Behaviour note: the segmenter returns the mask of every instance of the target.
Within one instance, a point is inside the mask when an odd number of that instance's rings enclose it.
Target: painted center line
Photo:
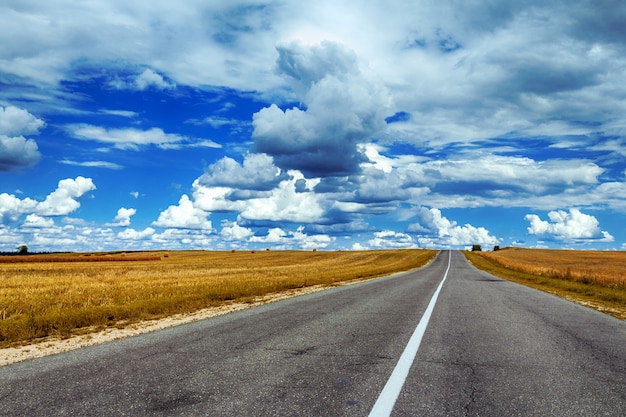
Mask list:
[[[390,416],[393,408],[408,375],[411,366],[414,361],[429,321],[435,306],[437,299],[449,272],[451,261],[451,251],[448,251],[449,254],[448,265],[444,275],[437,289],[430,300],[429,304],[396,365],[390,377],[378,398],[368,417],[386,417]]]

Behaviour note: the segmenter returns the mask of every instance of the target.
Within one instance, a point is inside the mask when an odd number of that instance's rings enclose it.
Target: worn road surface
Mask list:
[[[537,291],[493,277],[472,267],[459,252],[441,252],[429,266],[412,272],[302,296],[227,315],[143,335],[0,368],[0,416],[370,416],[546,416],[626,416],[626,322]],[[434,306],[416,354],[411,355],[404,378],[397,382],[398,394],[380,411],[372,410],[430,304]],[[433,296],[445,276],[438,298]]]

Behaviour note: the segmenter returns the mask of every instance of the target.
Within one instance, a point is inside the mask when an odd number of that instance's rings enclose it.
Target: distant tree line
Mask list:
[[[22,253],[16,252],[0,251],[0,256],[15,256],[36,255],[44,255],[48,254],[48,255],[53,254],[66,253],[70,253],[68,252],[60,252],[44,251],[32,252]]]
[[[0,256],[22,256],[26,255],[45,254],[64,253],[66,252],[54,252],[46,251],[30,252],[27,245],[23,244],[18,246],[17,246],[15,251],[10,252],[8,251],[0,251]]]
[[[482,251],[482,249],[481,245],[477,244],[474,244],[472,247],[472,251]],[[500,246],[498,245],[496,245],[493,247],[493,251],[496,251],[500,250]]]

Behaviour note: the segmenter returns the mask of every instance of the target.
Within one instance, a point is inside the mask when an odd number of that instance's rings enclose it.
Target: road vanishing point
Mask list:
[[[0,416],[457,416],[626,416],[626,324],[622,321],[559,298],[489,275],[472,267],[460,252],[442,251],[426,268],[301,296],[226,315],[108,343],[0,367]]]

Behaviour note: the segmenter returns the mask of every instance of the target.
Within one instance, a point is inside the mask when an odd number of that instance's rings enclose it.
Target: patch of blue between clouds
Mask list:
[[[385,117],[385,121],[388,125],[389,124],[400,122],[405,122],[410,120],[411,118],[411,114],[407,112],[403,111],[399,111],[393,115],[386,118]]]

